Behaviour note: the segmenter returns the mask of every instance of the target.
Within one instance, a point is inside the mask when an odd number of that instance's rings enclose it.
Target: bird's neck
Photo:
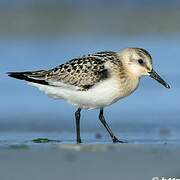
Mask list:
[[[138,87],[140,78],[136,76],[135,76],[127,71],[124,71],[122,75],[122,72],[119,77],[120,77],[121,85],[123,86],[122,90],[123,89],[125,94],[124,94],[125,96],[130,94]]]

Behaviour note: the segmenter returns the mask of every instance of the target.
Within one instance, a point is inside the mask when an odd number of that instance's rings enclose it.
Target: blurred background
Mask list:
[[[75,108],[65,102],[54,100],[48,97],[34,88],[27,85],[24,82],[9,78],[5,73],[8,71],[17,71],[47,69],[55,66],[73,58],[89,53],[106,50],[117,51],[126,47],[142,47],[148,50],[152,55],[154,62],[154,68],[172,87],[170,90],[166,89],[158,83],[147,77],[142,79],[139,87],[135,93],[119,102],[107,108],[105,112],[107,120],[116,133],[121,135],[122,138],[152,139],[167,139],[176,140],[180,139],[180,72],[179,68],[180,64],[179,56],[180,44],[180,0],[168,1],[135,0],[110,0],[89,1],[79,0],[0,0],[0,88],[0,133],[9,132],[20,132],[65,133],[70,132],[74,133],[75,128],[74,115]],[[82,112],[82,133],[87,134],[90,132],[102,132],[106,136],[104,129],[98,120],[98,110]],[[70,139],[75,137],[70,135]]]

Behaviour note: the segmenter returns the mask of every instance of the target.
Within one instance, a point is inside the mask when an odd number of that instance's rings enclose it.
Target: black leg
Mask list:
[[[103,114],[103,109],[104,108],[100,109],[99,118],[101,122],[104,126],[108,132],[111,137],[111,138],[114,144],[115,143],[123,143],[123,141],[118,140],[115,136],[110,128],[106,122],[106,121]]]
[[[80,132],[80,121],[81,113],[80,115],[81,109],[82,108],[77,108],[79,109],[75,112],[76,126],[76,130],[77,140],[77,144],[79,144],[83,141],[81,141]]]

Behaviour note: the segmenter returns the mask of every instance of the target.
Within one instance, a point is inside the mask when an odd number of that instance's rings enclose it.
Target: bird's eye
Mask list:
[[[139,58],[138,63],[142,65],[144,62],[141,58],[140,60]]]

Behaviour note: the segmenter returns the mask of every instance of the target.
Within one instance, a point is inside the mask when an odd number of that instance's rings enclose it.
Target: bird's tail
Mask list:
[[[26,80],[24,81],[32,82],[40,84],[48,85],[48,83],[45,78],[45,76],[47,72],[48,71],[41,70],[39,71],[35,71],[29,72],[31,71],[27,72],[29,71],[25,72],[7,72],[8,76],[21,80]]]

